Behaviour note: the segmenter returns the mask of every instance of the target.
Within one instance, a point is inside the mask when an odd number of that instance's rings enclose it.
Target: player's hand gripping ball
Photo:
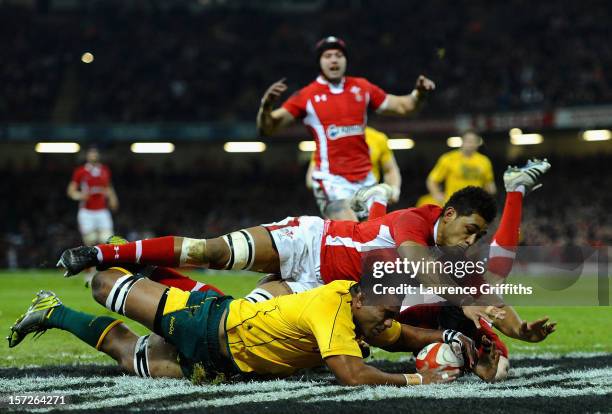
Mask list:
[[[455,353],[449,344],[441,343],[432,343],[421,350],[417,356],[416,361],[416,366],[417,370],[422,370],[427,362],[427,364],[429,369],[442,368],[442,370],[447,371],[458,369],[462,369],[464,365],[464,360],[462,356]]]

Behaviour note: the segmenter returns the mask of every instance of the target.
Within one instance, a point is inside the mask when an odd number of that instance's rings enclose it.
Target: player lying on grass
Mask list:
[[[189,292],[167,287],[121,268],[112,268],[96,274],[92,282],[92,294],[96,301],[110,309],[144,325],[154,333],[139,338],[119,320],[108,316],[98,316],[82,313],[65,306],[54,293],[46,291],[39,292],[24,315],[17,320],[8,337],[10,347],[16,346],[30,333],[40,334],[48,329],[57,328],[71,332],[80,339],[115,359],[125,371],[145,377],[185,377],[197,382],[259,377],[281,377],[290,375],[301,369],[327,365],[340,384],[349,385],[406,385],[450,382],[460,374],[459,370],[446,371],[426,368],[415,374],[398,374],[386,373],[364,363],[358,340],[363,340],[389,350],[416,351],[430,343],[444,341],[463,354],[467,370],[474,368],[481,377],[490,378],[494,376],[499,355],[492,344],[489,353],[476,362],[474,343],[459,332],[422,329],[400,324],[393,320],[399,310],[400,298],[386,305],[364,306],[365,296],[358,283],[350,281],[336,281],[301,294],[280,296],[264,302],[255,303],[222,295],[216,290]]]
[[[367,253],[377,249],[397,248],[401,257],[419,260],[428,255],[427,246],[453,246],[465,250],[483,234],[496,213],[495,202],[483,189],[469,187],[454,194],[443,208],[431,206],[396,211],[378,219],[362,223],[339,221],[324,221],[317,217],[293,217],[282,222],[242,230],[214,239],[194,239],[178,237],[167,237],[138,241],[119,246],[112,244],[71,249],[63,253],[58,265],[65,266],[67,275],[76,274],[86,266],[132,263],[166,266],[208,266],[218,269],[240,269],[279,274],[283,280],[267,283],[252,291],[247,297],[253,300],[294,292],[300,292],[338,279],[359,280],[362,274],[362,257]],[[502,280],[511,268],[513,251],[517,246],[523,195],[537,187],[539,179],[550,167],[549,162],[536,160],[521,168],[511,168],[504,174],[507,196],[502,220],[491,247],[489,276]],[[526,325],[510,307],[508,322],[504,323],[500,317],[495,320],[496,325],[507,335],[525,340],[542,340],[555,328],[542,321]],[[481,317],[491,320],[487,312],[490,306],[461,306],[464,316],[479,326]],[[486,334],[496,341],[507,359],[507,350],[492,331],[488,330]],[[440,283],[427,278],[437,275],[419,275],[421,283]],[[454,304],[460,300],[471,304],[472,297],[453,297]],[[474,339],[480,339],[480,332],[475,332]],[[454,281],[443,280],[449,285]]]

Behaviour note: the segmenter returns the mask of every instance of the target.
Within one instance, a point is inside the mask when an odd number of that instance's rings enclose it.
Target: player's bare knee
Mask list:
[[[104,305],[107,297],[116,279],[116,275],[118,272],[109,270],[105,271],[97,272],[93,277],[91,282],[92,294],[93,298],[100,304]]]

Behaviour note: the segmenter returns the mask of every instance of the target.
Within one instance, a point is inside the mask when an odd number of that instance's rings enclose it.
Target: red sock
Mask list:
[[[483,345],[481,343],[481,338],[484,334],[491,342],[494,342],[498,351],[500,351],[502,356],[508,358],[509,353],[508,349],[506,345],[499,337],[488,323],[481,318],[481,328],[477,330],[475,338],[472,338],[479,344],[478,350],[479,356],[482,356],[484,349]]]
[[[209,290],[213,290],[221,295],[225,294],[214,286],[193,280],[173,269],[166,267],[157,267],[149,277],[152,280],[167,286],[178,288],[185,291],[197,291],[204,292]]]
[[[382,203],[378,201],[374,201],[371,206],[369,210],[369,214],[368,219],[369,220],[375,219],[384,216],[387,212],[387,207],[386,203]]]
[[[514,261],[519,240],[519,234],[522,212],[522,203],[523,195],[519,192],[509,192],[507,195],[503,212],[499,227],[493,238],[490,249],[488,268],[489,271],[503,278],[507,277],[511,270]]]
[[[104,244],[96,246],[99,250],[98,258],[101,264],[122,263],[132,263],[149,265],[170,266],[174,266],[178,265],[178,259],[175,255],[174,248],[174,236],[167,236],[165,237],[141,240],[122,245]]]

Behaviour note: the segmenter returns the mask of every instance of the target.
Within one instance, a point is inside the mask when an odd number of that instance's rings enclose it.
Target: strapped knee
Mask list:
[[[134,353],[134,372],[139,376],[144,378],[151,377],[149,369],[148,353],[147,352],[148,348],[148,344],[150,335],[149,335],[139,337],[136,343]]]
[[[239,270],[249,270],[253,264],[255,256],[255,245],[252,235],[245,230],[235,231],[222,237],[228,246],[230,251],[230,257],[224,269]]]
[[[265,301],[270,300],[273,296],[271,293],[264,289],[260,288],[254,288],[246,297],[245,295],[245,299],[253,303],[256,303]]]
[[[111,268],[113,269],[122,271],[125,275],[116,280],[106,300],[105,305],[106,308],[121,315],[125,315],[125,305],[129,294],[134,285],[144,277],[139,274],[134,275],[126,270],[121,268]]]

